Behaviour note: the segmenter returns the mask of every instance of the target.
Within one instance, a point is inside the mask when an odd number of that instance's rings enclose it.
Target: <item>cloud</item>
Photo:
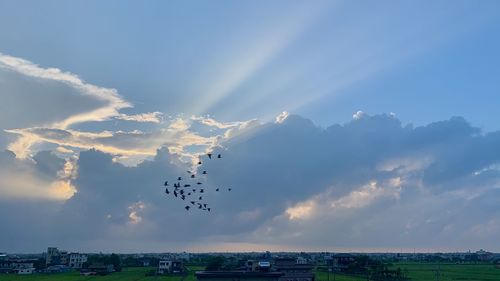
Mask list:
[[[133,166],[126,166],[114,160],[116,155],[96,150],[81,151],[77,160],[68,164],[41,153],[33,169],[44,175],[50,175],[51,182],[67,177],[77,192],[57,208],[48,208],[51,212],[43,215],[51,218],[50,229],[38,238],[43,245],[55,240],[60,245],[76,245],[89,250],[153,251],[207,248],[207,244],[231,248],[241,245],[271,245],[284,249],[346,249],[361,250],[366,249],[391,250],[404,248],[458,250],[479,247],[497,250],[499,205],[500,173],[496,168],[500,160],[500,155],[485,152],[498,150],[498,133],[483,134],[460,117],[419,127],[403,126],[395,116],[382,114],[373,116],[367,115],[343,125],[337,124],[324,129],[299,116],[290,115],[280,123],[254,123],[250,126],[229,128],[238,132],[230,138],[220,137],[214,150],[224,158],[211,161],[202,157],[203,163],[196,169],[209,171],[208,177],[201,178],[206,189],[204,198],[213,208],[210,214],[184,210],[185,202],[165,196],[163,182],[185,174],[191,163],[179,161],[178,155],[165,147],[154,152],[153,157]],[[195,129],[198,120],[173,119],[165,130],[176,135]],[[72,131],[44,132],[44,134],[64,139],[74,137]],[[103,143],[105,138],[117,138],[116,133],[84,135]],[[26,231],[26,227],[17,226],[0,217],[0,224],[12,226],[9,232]],[[16,159],[11,155],[9,161],[29,161]],[[67,165],[66,170],[75,172],[59,173]],[[135,132],[141,139],[144,133]],[[193,231],[193,226],[204,231]]]
[[[0,119],[7,120],[1,124],[1,128],[21,128],[27,126],[41,126],[63,130],[80,123],[86,122],[107,120],[115,116],[125,118],[123,114],[118,113],[120,109],[133,106],[121,97],[115,89],[101,87],[87,83],[76,75],[56,68],[43,68],[29,61],[19,58],[6,55],[0,53],[0,73],[1,81],[10,92],[8,98],[2,101],[4,108]],[[17,157],[26,158],[29,154],[32,146],[38,143],[39,139],[30,135],[23,135],[9,145],[9,149],[13,150]],[[20,117],[22,121],[14,121]],[[22,84],[28,82],[28,86]],[[130,118],[139,119],[135,116]],[[41,103],[35,101],[40,99]],[[11,111],[15,107],[15,112]]]
[[[155,123],[161,123],[163,116],[164,115],[160,112],[151,112],[147,113],[144,113],[132,115],[121,114],[114,118],[121,120],[130,121],[132,121],[146,123],[146,122]]]

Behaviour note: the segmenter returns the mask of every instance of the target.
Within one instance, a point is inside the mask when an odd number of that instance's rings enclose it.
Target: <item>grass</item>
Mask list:
[[[144,274],[154,268],[125,268],[122,272],[118,272],[105,276],[82,276],[77,272],[57,274],[12,275],[0,274],[0,281],[94,281],[161,281],[197,281],[193,272],[204,269],[201,267],[188,267],[189,273],[187,277],[175,276],[155,276],[146,277]],[[439,280],[444,281],[500,281],[500,270],[489,264],[439,264],[441,274]],[[396,268],[399,267],[403,270],[407,270],[409,277],[414,281],[431,281],[436,280],[435,272],[439,265],[431,263],[397,263],[392,267]],[[316,272],[316,281],[363,281],[367,278],[336,274],[335,277],[331,272],[329,278],[327,272]]]
[[[121,272],[117,272],[104,276],[83,276],[79,274],[79,272],[62,273],[58,274],[44,274],[22,275],[0,274],[0,281],[73,281],[147,281],[195,281],[194,272],[201,269],[200,267],[189,267],[189,275],[185,277],[181,276],[150,276],[146,277],[145,273],[155,268],[144,268],[140,267],[138,268],[124,268]]]
[[[447,263],[443,264],[427,263],[396,263],[394,267],[399,267],[403,270],[408,270],[408,276],[414,281],[429,281],[436,280],[436,271],[439,267],[440,276],[439,280],[444,281],[500,281],[500,269],[496,268],[491,264],[455,264]]]

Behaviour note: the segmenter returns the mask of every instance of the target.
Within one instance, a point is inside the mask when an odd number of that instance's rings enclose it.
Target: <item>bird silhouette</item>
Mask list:
[[[185,195],[181,195],[181,199],[184,200],[185,200],[186,196]]]
[[[231,191],[232,189],[233,188],[228,188],[228,191]]]
[[[169,194],[170,193],[167,187],[165,190],[166,195],[167,194]]]
[[[201,196],[197,199],[201,201],[202,200],[202,196]]]
[[[209,153],[206,155],[210,158],[208,159],[211,159],[212,155],[213,154]]]
[[[216,188],[217,193],[219,190],[219,188]]]
[[[174,189],[174,193],[173,191],[175,197],[177,197],[177,193]]]
[[[206,175],[207,173],[207,171],[203,171],[202,174]]]
[[[195,175],[193,174],[192,173],[191,178],[195,178]]]
[[[201,165],[203,163],[200,161],[198,161],[198,165]]]
[[[207,212],[208,210],[210,213],[211,209],[212,208],[207,208]]]
[[[204,208],[208,207],[207,206],[206,202],[204,205],[203,203]]]
[[[185,206],[185,208],[188,212],[190,208],[190,206]]]
[[[201,185],[202,183],[201,182],[197,182],[197,185]]]
[[[200,193],[204,193],[204,189],[200,189]]]
[[[190,192],[186,195],[190,196],[192,194]]]
[[[178,177],[177,181],[178,179],[178,181],[182,180],[182,177]]]
[[[168,181],[165,181],[164,184],[164,186],[168,186]]]
[[[190,201],[190,202],[193,206],[195,203],[195,201]]]
[[[221,154],[218,154],[217,158],[220,159],[221,157],[222,159]]]
[[[184,184],[184,187],[190,187],[192,185],[188,184]]]
[[[183,195],[184,194],[184,190],[180,190],[180,194]]]

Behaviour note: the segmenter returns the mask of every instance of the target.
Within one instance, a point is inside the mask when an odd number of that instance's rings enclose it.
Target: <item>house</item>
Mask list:
[[[185,269],[182,261],[178,260],[173,261],[169,260],[160,260],[159,262],[158,269],[158,273],[161,274],[181,274],[185,273]]]
[[[195,273],[195,275],[198,281],[279,281],[279,279],[284,273],[278,272],[270,272],[248,271],[199,271]]]
[[[24,268],[18,269],[16,270],[17,274],[24,275],[33,274],[35,270],[36,269],[32,267],[30,268]]]
[[[65,265],[51,265],[53,266],[49,266],[43,271],[46,273],[63,273],[70,272],[71,270],[71,268]]]
[[[0,273],[8,273],[27,274],[31,274],[35,271],[34,265],[34,261],[35,263],[36,259],[21,259],[15,258],[13,259],[5,259],[0,261]]]
[[[274,267],[277,272],[281,272],[284,275],[279,278],[279,281],[315,281],[315,275],[313,272],[313,268],[314,266],[303,259],[297,258],[276,258],[274,261]]]
[[[68,256],[68,263],[69,267],[76,269],[80,269],[82,268],[84,263],[87,262],[88,258],[87,255],[78,253],[70,253]]]
[[[56,247],[48,247],[47,251],[46,260],[46,264],[47,266],[54,265],[67,265],[69,261],[69,256],[67,251],[61,251]]]

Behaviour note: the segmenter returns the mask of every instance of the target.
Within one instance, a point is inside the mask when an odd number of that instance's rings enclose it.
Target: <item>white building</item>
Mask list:
[[[33,274],[35,270],[36,269],[32,267],[30,268],[25,268],[17,269],[17,274],[23,275],[32,274]]]
[[[78,253],[70,253],[69,256],[68,266],[72,268],[79,269],[80,269],[83,267],[83,263],[87,262],[88,258],[87,255]]]

